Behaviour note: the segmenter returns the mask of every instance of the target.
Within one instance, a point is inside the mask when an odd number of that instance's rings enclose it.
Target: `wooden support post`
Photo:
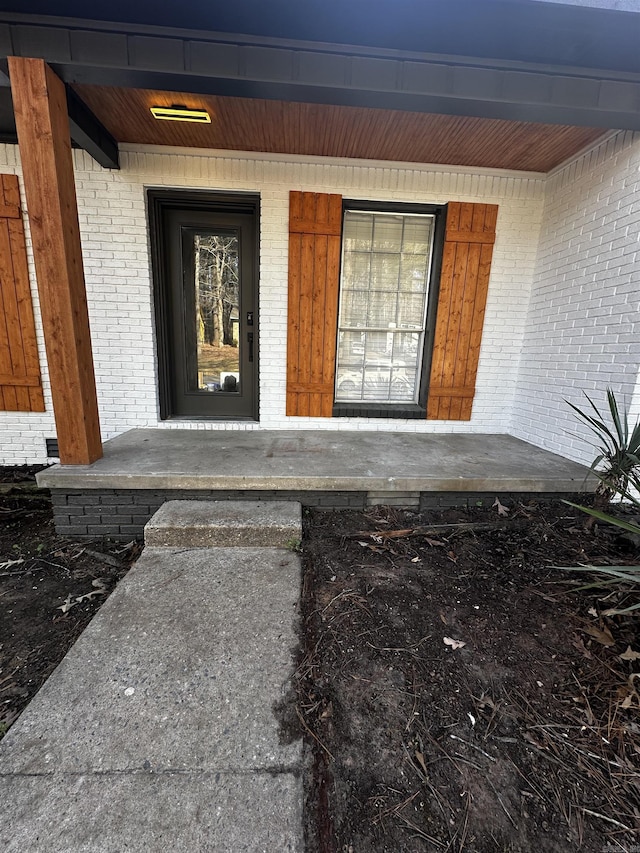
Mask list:
[[[8,61],[33,248],[58,441],[61,462],[68,464],[89,464],[102,456],[102,449],[82,257],[65,88],[63,83],[42,59],[9,57]]]

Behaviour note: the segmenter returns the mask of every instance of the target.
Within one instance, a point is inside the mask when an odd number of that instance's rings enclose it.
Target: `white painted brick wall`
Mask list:
[[[75,152],[76,182],[102,432],[106,439],[133,427],[270,429],[283,428],[440,432],[505,432],[509,430],[542,216],[545,182],[541,176],[337,160],[252,155],[123,146],[121,171],[105,171],[82,152]],[[500,207],[473,416],[470,423],[407,420],[286,418],[285,411],[288,195],[290,189],[341,193],[348,198],[434,203],[456,200],[497,203]],[[148,187],[195,188],[259,193],[261,198],[260,285],[260,423],[160,422],[158,414],[152,287],[145,193]],[[40,346],[48,411],[43,416],[0,413],[0,462],[44,461],[44,437],[54,434],[44,352]],[[0,169],[20,172],[15,146],[0,146]],[[38,314],[39,342],[42,336]]]
[[[590,463],[595,455],[588,430],[571,415],[566,399],[581,407],[585,402],[584,391],[606,409],[605,387],[612,386],[619,400],[631,407],[632,418],[640,415],[640,134],[620,133],[549,176],[537,264],[524,342],[511,433],[576,461]]]

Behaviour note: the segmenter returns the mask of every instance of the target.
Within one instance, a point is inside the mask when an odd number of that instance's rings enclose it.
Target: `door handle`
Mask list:
[[[254,349],[253,351],[254,343],[254,336],[253,332],[248,332],[247,337],[249,348],[249,362],[253,362],[254,358]]]

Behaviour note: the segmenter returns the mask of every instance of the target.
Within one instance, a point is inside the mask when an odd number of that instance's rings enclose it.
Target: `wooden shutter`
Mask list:
[[[342,196],[305,192],[290,192],[287,377],[287,391],[286,414],[294,416],[331,417],[333,408],[342,218]]]
[[[444,246],[426,418],[446,420],[470,420],[473,401],[492,256],[498,207],[494,205],[453,202],[448,204],[445,242]]]
[[[18,179],[16,175],[0,175],[0,411],[45,411],[44,405],[28,271],[24,228],[21,215]]]

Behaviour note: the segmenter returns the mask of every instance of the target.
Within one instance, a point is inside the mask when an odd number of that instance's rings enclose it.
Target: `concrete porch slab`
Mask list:
[[[468,492],[576,492],[584,489],[588,468],[507,435],[460,434],[440,435],[354,431],[215,431],[142,429],[129,431],[105,443],[103,458],[88,466],[55,466],[38,474],[38,485],[52,489],[97,489],[248,490],[330,491],[375,493]]]

